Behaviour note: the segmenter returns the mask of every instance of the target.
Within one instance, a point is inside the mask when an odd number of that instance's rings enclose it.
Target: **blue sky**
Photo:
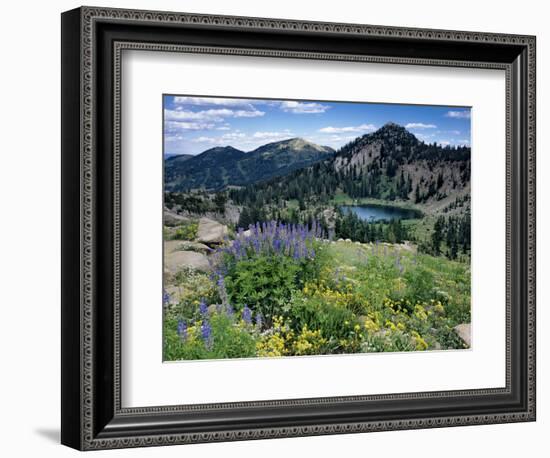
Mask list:
[[[425,142],[446,145],[470,145],[470,108],[460,107],[338,102],[200,97],[164,95],[164,154],[198,154],[212,147],[229,145],[244,151],[250,151],[264,144],[300,136],[317,144],[330,146],[337,149],[356,137],[372,132],[391,121],[403,126]]]

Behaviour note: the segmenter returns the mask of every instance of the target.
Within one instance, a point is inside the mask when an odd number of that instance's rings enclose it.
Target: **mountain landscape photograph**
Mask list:
[[[471,148],[470,108],[447,106],[163,95],[164,194],[163,199],[163,357],[165,361],[330,355],[357,353],[459,350],[470,348],[471,306],[470,262]]]

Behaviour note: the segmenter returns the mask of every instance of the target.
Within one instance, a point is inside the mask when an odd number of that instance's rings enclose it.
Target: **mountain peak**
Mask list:
[[[333,149],[327,146],[322,146],[309,141],[303,138],[299,137],[295,137],[293,138],[287,139],[270,143],[262,146],[257,149],[262,151],[269,150],[291,150],[298,153],[304,151],[325,153],[329,153],[333,152]]]
[[[227,146],[219,146],[213,147],[207,150],[200,154],[208,153],[212,153],[233,152],[241,152],[242,154],[242,151],[235,148],[229,145],[225,145]]]
[[[238,158],[245,155],[246,153],[231,146],[218,146],[211,148],[204,151],[195,157],[199,156],[204,158],[206,157],[210,158],[217,157],[222,157],[226,158],[229,157]]]
[[[414,134],[413,134],[404,127],[396,123],[392,122],[388,122],[379,129],[371,134],[368,134],[370,138],[388,141],[400,143],[406,142],[407,143],[417,143],[418,140]]]
[[[408,132],[406,128],[394,122],[388,122],[382,126],[378,131],[379,132],[397,132],[399,133]]]
[[[220,189],[229,185],[240,186],[284,175],[298,169],[328,158],[335,152],[332,148],[325,146],[320,146],[301,138],[293,138],[267,144],[247,153],[230,146],[217,146],[209,149],[183,163],[169,160],[165,161],[165,181],[167,190],[176,191],[183,191],[191,189]]]

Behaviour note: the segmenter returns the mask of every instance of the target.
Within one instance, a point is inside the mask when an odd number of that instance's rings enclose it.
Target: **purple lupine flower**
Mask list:
[[[210,324],[208,320],[204,320],[201,326],[201,335],[207,347],[210,347],[212,342],[212,329]]]
[[[228,302],[226,303],[225,309],[227,316],[232,317],[233,317],[235,312],[232,305]]]
[[[182,320],[178,320],[177,331],[178,336],[184,341],[187,339],[187,324]]]
[[[168,305],[170,301],[171,297],[169,293],[165,290],[163,290],[163,305]]]
[[[262,316],[260,312],[259,311],[256,315],[256,326],[259,330],[260,329],[262,328],[263,320]]]
[[[229,303],[229,300],[227,292],[225,285],[224,277],[221,273],[218,277],[217,282],[218,290],[220,298],[222,302],[222,305],[226,307]]]
[[[242,313],[242,317],[243,321],[247,324],[251,324],[252,320],[252,312],[250,308],[245,304]]]
[[[296,260],[315,256],[315,250],[311,249],[311,242],[324,233],[321,226],[316,220],[311,224],[311,228],[303,224],[286,224],[272,220],[268,222],[259,222],[249,225],[250,235],[245,237],[244,232],[239,229],[234,241],[227,246],[218,248],[211,257],[216,261],[211,262],[215,274],[212,278],[217,282],[223,302],[223,276],[228,274],[228,256],[234,260],[246,259],[256,255],[277,256],[282,255],[289,256]]]
[[[203,316],[207,316],[208,312],[208,307],[204,299],[201,299],[199,307],[200,314]]]
[[[396,260],[395,264],[400,273],[400,275],[402,275],[404,271],[404,267],[401,263],[401,262],[399,255],[396,259]]]

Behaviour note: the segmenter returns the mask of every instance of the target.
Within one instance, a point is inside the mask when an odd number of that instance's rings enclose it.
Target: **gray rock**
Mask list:
[[[176,226],[187,223],[191,220],[189,218],[178,214],[174,212],[165,210],[164,213],[164,225],[169,226]]]
[[[228,234],[228,230],[227,226],[205,217],[204,217],[199,220],[199,222],[196,241],[201,243],[208,244],[221,244],[224,240],[224,239]]]
[[[193,251],[205,254],[209,253],[212,250],[206,245],[201,243],[189,241],[174,240],[164,241],[164,247],[165,253],[169,253],[177,251]]]
[[[217,313],[221,306],[222,305],[216,304],[212,304],[208,306],[208,313],[211,315]]]
[[[173,251],[171,252],[165,253],[164,260],[164,267],[169,273],[174,274],[185,267],[189,267],[198,270],[206,272],[210,270],[210,265],[207,258],[204,254],[191,251]]]
[[[168,303],[172,305],[174,304],[178,304],[181,298],[181,292],[179,287],[172,285],[168,286],[165,287],[166,294],[167,292],[169,296],[169,300]]]
[[[470,348],[471,344],[471,324],[469,323],[464,323],[458,325],[453,328],[455,331],[459,336]]]

